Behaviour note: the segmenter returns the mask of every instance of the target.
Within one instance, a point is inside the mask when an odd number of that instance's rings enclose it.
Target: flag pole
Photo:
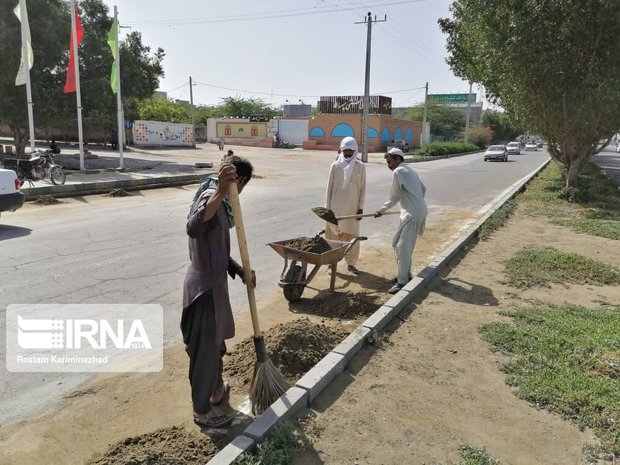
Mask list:
[[[75,0],[71,0],[71,28],[72,34],[71,38],[73,45],[76,86],[77,110],[80,159],[80,170],[85,172],[83,139],[82,120],[82,111],[81,100],[80,83],[77,36],[77,28],[75,18],[76,13]]]
[[[117,109],[118,131],[117,137],[119,148],[119,168],[123,169],[124,165],[123,160],[124,127],[124,119],[121,96],[120,62],[119,37],[119,30],[117,6],[115,4],[114,9],[114,21],[116,25],[115,40],[115,50],[114,54],[115,62],[115,69],[117,92]]]
[[[31,152],[34,153],[35,149],[35,134],[33,112],[32,90],[31,89],[29,48],[28,45],[29,37],[27,37],[27,29],[29,29],[27,12],[25,0],[19,0],[20,10],[20,17],[21,29],[23,69],[22,70],[26,81],[27,103]]]

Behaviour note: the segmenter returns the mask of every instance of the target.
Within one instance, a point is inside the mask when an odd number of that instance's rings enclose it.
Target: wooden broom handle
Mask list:
[[[255,338],[261,338],[261,332],[258,319],[256,302],[254,289],[252,286],[252,271],[243,220],[238,190],[236,182],[232,182],[230,186],[229,194],[240,253],[245,276],[248,299],[252,321],[252,324]]]
[[[341,216],[335,218],[338,220],[351,219],[355,219],[374,216],[376,214],[374,213],[369,213],[365,214],[360,214]],[[389,215],[393,215],[400,214],[400,211],[389,211],[384,213],[383,212],[382,216]]]

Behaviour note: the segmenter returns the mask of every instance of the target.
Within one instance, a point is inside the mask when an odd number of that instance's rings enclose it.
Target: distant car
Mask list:
[[[388,145],[387,149],[396,148],[400,149],[405,153],[409,152],[410,148],[409,143],[404,140],[395,140],[391,142],[393,143],[388,144]]]
[[[26,196],[20,191],[20,186],[21,184],[16,175],[15,171],[6,169],[0,169],[0,213],[6,211],[14,211],[22,207]]]
[[[619,143],[616,147],[616,152],[619,153],[620,153],[620,145]]]
[[[536,151],[538,150],[538,146],[537,143],[533,142],[527,142],[525,146],[525,150],[528,151],[533,150],[531,151]]]
[[[508,152],[505,146],[501,145],[493,145],[488,147],[484,155],[484,161],[494,160],[507,161],[508,157]]]
[[[536,143],[538,147],[538,148],[542,148],[543,146],[543,142],[541,140],[537,140]]]
[[[509,142],[506,146],[506,148],[508,152],[508,154],[513,154],[517,155],[521,153],[521,150],[520,143],[515,141],[516,142]]]

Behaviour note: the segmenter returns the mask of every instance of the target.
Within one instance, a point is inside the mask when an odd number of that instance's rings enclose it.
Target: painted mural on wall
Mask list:
[[[252,137],[266,137],[268,132],[267,127],[267,123],[255,122],[217,122],[217,137],[249,138]]]
[[[135,121],[133,127],[133,135],[134,143],[138,145],[150,146],[193,146],[193,135],[192,126],[187,124],[180,124],[152,121]]]

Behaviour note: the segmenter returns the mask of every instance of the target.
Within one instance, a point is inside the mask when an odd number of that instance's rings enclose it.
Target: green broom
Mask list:
[[[259,324],[255,295],[250,276],[246,280],[246,285],[253,329],[253,339],[257,357],[252,380],[249,397],[252,404],[252,411],[255,415],[263,412],[289,388],[288,383],[269,358]],[[229,196],[231,204],[243,268],[245,272],[251,272],[251,268],[249,255],[237,185],[234,181],[230,186]]]

